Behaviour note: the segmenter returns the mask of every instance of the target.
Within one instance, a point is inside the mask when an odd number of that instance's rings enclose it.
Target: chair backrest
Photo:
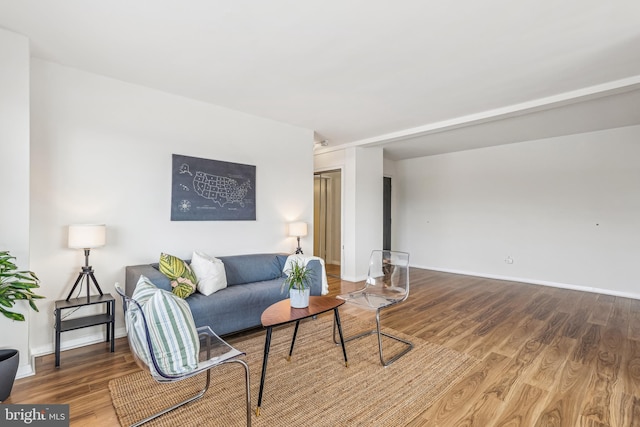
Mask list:
[[[116,291],[122,298],[126,329],[130,348],[135,360],[139,367],[150,372],[153,378],[157,381],[161,382],[172,381],[183,378],[184,374],[174,374],[168,373],[161,367],[162,365],[158,359],[152,343],[152,339],[147,317],[140,303],[127,295],[117,282],[115,287]]]
[[[404,252],[385,250],[374,250],[371,254],[369,265],[368,276],[366,282],[367,292],[375,288],[375,292],[387,294],[392,293],[397,294],[398,298],[403,301],[408,297],[410,284],[409,277],[409,254]]]

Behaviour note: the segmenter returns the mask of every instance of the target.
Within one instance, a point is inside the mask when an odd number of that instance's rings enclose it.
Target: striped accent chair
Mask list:
[[[157,288],[146,277],[141,276],[132,297],[128,297],[116,282],[116,292],[122,297],[127,332],[130,348],[138,365],[144,370],[149,371],[153,379],[160,383],[175,382],[201,374],[206,375],[205,387],[194,395],[188,396],[181,402],[156,413],[138,422],[133,426],[139,426],[177,408],[202,397],[210,387],[211,369],[228,363],[236,363],[243,366],[245,373],[245,384],[247,419],[247,426],[251,426],[251,412],[249,370],[248,365],[238,358],[246,354],[231,346],[223,340],[208,326],[196,328],[189,306],[185,301],[170,292]]]

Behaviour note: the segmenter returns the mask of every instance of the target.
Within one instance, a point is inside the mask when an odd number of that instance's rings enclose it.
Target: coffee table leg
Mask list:
[[[290,361],[294,347],[295,342],[297,334],[300,321],[298,319],[295,326],[291,344],[289,354],[287,358],[287,361]]]
[[[263,393],[264,383],[265,381],[267,365],[269,353],[271,337],[272,333],[272,326],[267,328],[264,352],[261,379],[259,391],[258,401],[256,411],[256,415],[259,416]]]
[[[339,332],[340,340],[342,347],[345,362],[345,366],[348,367],[348,363],[346,350],[344,340],[338,309],[337,306],[334,310],[335,322],[337,326]]]

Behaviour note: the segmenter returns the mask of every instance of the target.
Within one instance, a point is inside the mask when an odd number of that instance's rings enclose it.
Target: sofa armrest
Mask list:
[[[150,264],[142,264],[144,265],[128,266],[125,267],[125,292],[127,296],[131,297],[141,275],[146,277],[157,287],[168,291],[172,291],[170,279]]]
[[[312,259],[307,264],[307,268],[313,271],[311,281],[312,281],[311,290],[311,295],[318,296],[322,295],[322,273],[323,275],[321,263],[316,259]]]

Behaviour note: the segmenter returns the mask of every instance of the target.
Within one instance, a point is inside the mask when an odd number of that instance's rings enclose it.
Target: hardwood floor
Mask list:
[[[326,263],[325,268],[327,276],[335,279],[336,278],[340,278],[341,274],[341,266],[337,264],[334,264]]]
[[[532,285],[412,269],[411,294],[406,302],[387,311],[382,318],[383,325],[478,358],[481,362],[433,405],[415,418],[409,426],[580,426],[605,427],[640,426],[640,300]],[[131,357],[125,339],[118,339],[115,353],[109,353],[106,343],[63,352],[61,368],[55,370],[53,354],[36,359],[37,375],[16,381],[11,397],[6,403],[70,403],[72,426],[98,425],[105,426],[119,425],[111,403],[108,385],[110,379],[138,370]],[[331,295],[354,289],[357,285],[329,277]],[[372,314],[344,305],[340,310],[372,319]],[[232,343],[241,337],[227,337]],[[250,334],[264,334],[261,329]]]

